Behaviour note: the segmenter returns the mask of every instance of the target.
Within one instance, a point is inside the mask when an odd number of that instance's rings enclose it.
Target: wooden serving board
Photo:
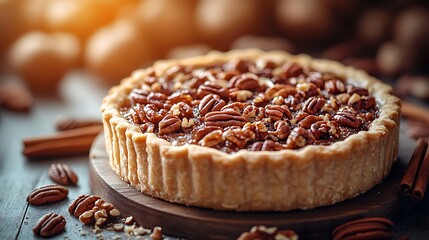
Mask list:
[[[156,226],[161,226],[165,235],[180,237],[191,239],[235,239],[243,232],[248,231],[255,225],[275,226],[282,229],[292,229],[298,233],[300,239],[330,239],[331,231],[338,225],[350,220],[368,216],[385,216],[395,220],[399,218],[404,211],[402,201],[403,201],[398,192],[398,186],[403,169],[399,164],[395,164],[389,177],[369,191],[355,198],[331,206],[318,208],[311,210],[297,210],[285,212],[241,212],[219,211],[176,204],[147,196],[139,192],[120,179],[110,167],[108,157],[104,143],[104,136],[100,134],[94,142],[90,154],[90,186],[93,192],[116,206],[121,212],[123,216],[133,216],[139,225],[149,228]]]

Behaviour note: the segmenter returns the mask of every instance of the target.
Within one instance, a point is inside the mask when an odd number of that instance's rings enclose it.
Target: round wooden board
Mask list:
[[[242,232],[249,231],[254,225],[264,225],[268,227],[276,226],[282,229],[292,229],[299,234],[300,239],[330,239],[330,233],[336,226],[353,219],[369,216],[386,216],[392,219],[396,219],[401,216],[403,211],[400,197],[398,191],[398,186],[403,166],[395,164],[389,177],[369,191],[355,198],[331,206],[318,208],[311,210],[297,210],[285,212],[241,212],[219,211],[176,204],[147,196],[139,192],[120,179],[110,167],[109,160],[104,143],[104,136],[100,134],[94,142],[90,154],[90,186],[93,192],[116,206],[121,212],[123,216],[133,216],[139,225],[149,228],[156,226],[162,226],[163,234],[190,239],[236,239]]]

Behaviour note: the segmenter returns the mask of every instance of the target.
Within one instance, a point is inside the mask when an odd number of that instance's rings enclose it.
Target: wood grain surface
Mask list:
[[[330,206],[307,210],[299,210],[284,212],[246,212],[218,211],[207,209],[187,206],[171,203],[142,194],[122,181],[110,167],[107,152],[105,151],[104,136],[100,135],[96,139],[91,149],[90,158],[90,185],[93,192],[111,202],[124,214],[133,216],[140,225],[149,228],[161,226],[166,234],[193,239],[234,239],[255,225],[264,225],[268,227],[276,227],[295,230],[302,239],[329,239],[331,231],[337,226],[349,220],[372,216],[386,216],[392,219],[399,220],[404,212],[405,205],[399,194],[398,189],[402,168],[401,164],[395,164],[391,173],[387,179],[369,191],[355,198]]]

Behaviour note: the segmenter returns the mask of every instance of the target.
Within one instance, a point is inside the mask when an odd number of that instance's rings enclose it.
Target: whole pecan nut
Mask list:
[[[212,147],[218,144],[222,141],[222,130],[214,130],[203,137],[199,142],[200,145],[208,147]]]
[[[265,116],[272,119],[273,122],[283,119],[285,116],[288,120],[292,118],[292,115],[289,109],[285,106],[271,105],[267,105],[265,108]]]
[[[287,63],[282,66],[282,67],[285,73],[287,78],[297,77],[303,74],[304,74],[304,70],[303,67],[302,67],[296,63]]]
[[[386,218],[380,217],[372,217],[351,221],[341,225],[334,229],[332,233],[333,240],[340,240],[353,239],[357,240],[372,239],[387,240],[392,238],[392,232],[393,222]]]
[[[155,105],[151,104],[147,104],[149,105],[144,106],[144,108],[143,108],[146,118],[150,120],[153,123],[158,123],[163,119],[163,115],[162,114],[161,115],[159,110]]]
[[[224,128],[228,126],[240,126],[240,127],[244,126],[247,120],[239,113],[233,110],[229,109],[222,111],[216,111],[208,113],[205,117],[206,125],[209,126],[218,126]]]
[[[274,126],[276,130],[276,136],[280,139],[287,139],[291,131],[290,126],[286,123],[288,122],[280,120],[276,122],[275,121]]]
[[[342,126],[346,127],[357,128],[361,126],[362,125],[362,121],[359,119],[352,113],[348,111],[340,111],[335,114],[334,119]]]
[[[40,218],[38,222],[36,224],[33,229],[33,233],[40,236],[45,237],[51,237],[56,235],[63,231],[65,227],[66,223],[65,218],[61,215],[59,215],[55,213],[48,213]]]
[[[60,201],[66,198],[68,194],[68,189],[65,187],[58,185],[48,185],[36,189],[31,192],[27,198],[27,201],[32,205],[41,205],[49,203],[54,202]]]
[[[69,206],[68,208],[68,212],[76,217],[78,217],[83,213],[87,211],[92,209],[95,205],[95,203],[100,197],[96,195],[89,195],[85,194],[87,195],[81,195],[76,198]]]
[[[199,87],[197,91],[197,95],[201,98],[209,94],[215,94],[219,95],[222,99],[228,99],[228,97],[229,95],[227,90],[221,86],[217,84],[213,83],[204,83],[204,85],[199,86]]]
[[[318,114],[325,104],[325,99],[318,97],[310,97],[304,104],[302,110],[310,114]]]
[[[296,94],[297,93],[297,89],[294,86],[285,84],[275,84],[274,86],[269,88],[265,91],[265,94],[269,100],[277,96],[282,96],[283,98],[287,98],[288,96],[292,96]]]
[[[203,116],[204,116],[209,112],[214,111],[218,111],[227,104],[227,103],[216,94],[210,94],[206,96],[200,101],[200,102],[198,107],[200,115]]]
[[[287,140],[287,148],[295,149],[295,148],[299,147],[299,148],[304,146],[313,144],[315,140],[315,138],[312,133],[301,127],[297,127],[293,129],[293,130],[290,134]]]
[[[159,133],[162,134],[167,134],[175,132],[180,130],[181,125],[181,121],[178,117],[171,114],[169,114],[164,117],[159,124]]]
[[[56,163],[51,165],[48,171],[48,173],[51,179],[56,182],[62,185],[76,185],[78,181],[78,178],[76,174],[68,165],[60,163]]]
[[[258,89],[259,87],[259,83],[257,79],[251,76],[245,75],[239,75],[232,78],[229,83],[229,87],[232,88],[237,88],[241,90],[245,90],[254,91]]]
[[[319,116],[312,115],[308,115],[303,119],[300,121],[299,120],[299,125],[304,128],[307,129],[309,129],[313,123],[315,123],[319,121],[323,120],[323,118]]]
[[[326,91],[332,94],[338,94],[343,93],[347,90],[346,89],[344,82],[338,79],[332,79],[327,81],[326,81],[324,87]]]
[[[247,143],[255,138],[255,133],[249,130],[244,130],[240,128],[231,128],[233,129],[229,129],[223,133],[223,137],[229,141],[233,143],[237,146],[241,148],[243,148]]]

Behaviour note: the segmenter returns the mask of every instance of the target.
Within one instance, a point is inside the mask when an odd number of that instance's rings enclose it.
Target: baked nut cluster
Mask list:
[[[242,149],[256,151],[276,151],[284,149],[298,149],[308,145],[330,145],[360,131],[368,130],[370,124],[379,115],[375,98],[370,95],[367,89],[348,84],[344,78],[331,73],[312,70],[292,62],[284,62],[280,63],[268,60],[252,60],[234,59],[224,63],[205,66],[189,66],[175,65],[160,75],[151,70],[143,79],[142,88],[130,90],[128,99],[121,109],[121,113],[127,120],[136,125],[144,132],[153,133],[175,145],[196,144],[217,149],[231,154]]]

